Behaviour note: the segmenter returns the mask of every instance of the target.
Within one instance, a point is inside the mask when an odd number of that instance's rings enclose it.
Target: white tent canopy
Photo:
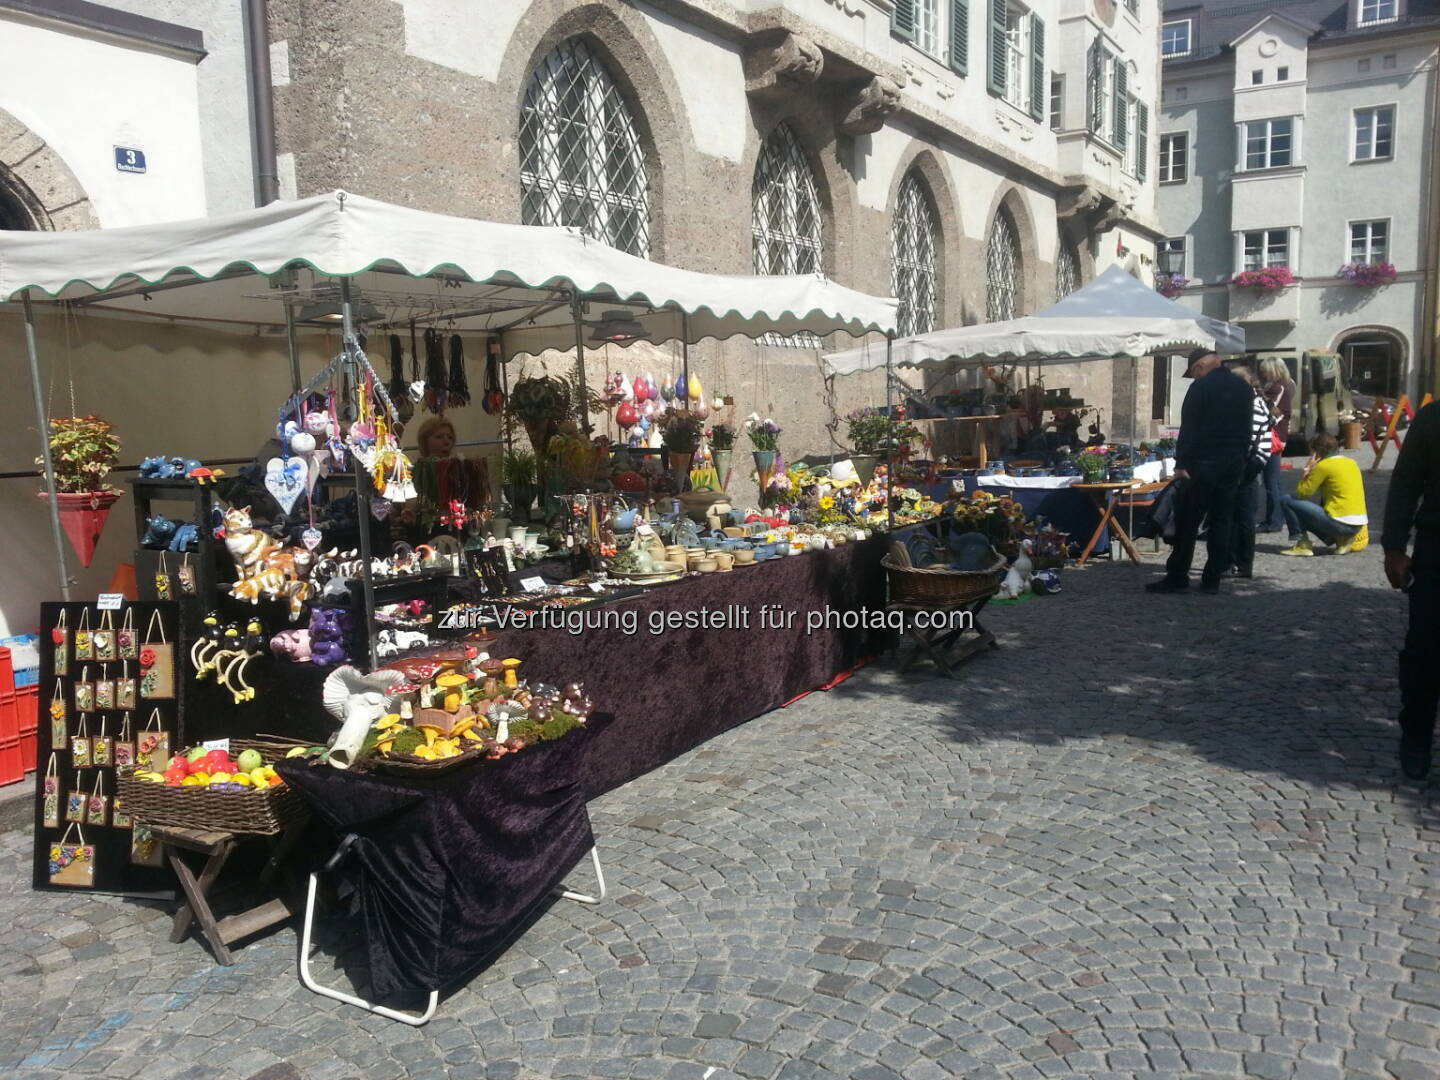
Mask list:
[[[31,290],[110,314],[198,320],[252,331],[285,323],[283,300],[299,307],[335,293],[330,278],[349,277],[374,329],[442,319],[457,330],[500,332],[506,354],[573,348],[577,334],[571,296],[578,294],[589,307],[583,318],[590,325],[613,308],[640,322],[643,338],[655,342],[746,335],[891,331],[898,302],[863,294],[816,276],[737,276],[708,274],[669,267],[638,258],[569,229],[501,224],[420,211],[338,191],[218,217],[78,233],[0,232],[0,301]]]
[[[895,366],[923,368],[946,366],[956,361],[999,359],[1043,364],[1088,359],[1144,356],[1206,347],[1225,353],[1242,352],[1246,335],[1241,327],[1204,315],[1164,297],[1118,267],[1111,267],[1087,284],[1046,309],[1032,315],[1008,321],[938,331],[894,340],[892,360]],[[867,345],[823,357],[827,369],[834,374],[850,374],[886,366],[884,345]]]

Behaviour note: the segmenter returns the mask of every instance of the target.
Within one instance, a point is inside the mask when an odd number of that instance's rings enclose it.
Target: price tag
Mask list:
[[[522,590],[528,592],[542,590],[548,587],[542,577],[536,576],[521,578],[520,583]]]
[[[587,584],[590,591],[597,594],[603,594],[606,590],[604,585],[598,582],[591,582]]]
[[[97,609],[101,611],[119,611],[123,606],[125,598],[123,593],[102,593],[98,595]]]
[[[202,747],[209,752],[218,749],[228,752],[230,749],[230,742],[229,737],[201,742]]]

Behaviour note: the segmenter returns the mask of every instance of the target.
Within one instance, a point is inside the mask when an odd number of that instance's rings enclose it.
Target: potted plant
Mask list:
[[[724,422],[713,424],[708,436],[713,462],[722,490],[727,486],[735,434],[734,428]]]
[[[746,431],[752,445],[752,453],[759,480],[759,487],[762,493],[766,490],[769,479],[773,473],[778,449],[778,436],[783,430],[769,418],[761,419],[756,413],[752,413],[745,421]]]
[[[698,448],[704,422],[692,411],[672,409],[666,411],[659,419],[658,423],[669,458],[670,467],[678,485],[683,489],[693,456]]]
[[[1337,276],[1358,287],[1377,287],[1393,283],[1397,276],[1396,268],[1390,262],[1354,262],[1343,265],[1337,270]]]
[[[851,460],[862,483],[868,484],[873,474],[877,458],[901,447],[907,447],[911,440],[920,437],[921,433],[912,425],[905,421],[896,419],[883,410],[865,408],[851,411],[847,418],[848,436],[853,449]]]
[[[505,455],[503,463],[503,474],[506,496],[516,518],[528,522],[530,508],[535,500],[536,457],[531,451],[512,449]]]
[[[1076,455],[1075,464],[1079,469],[1084,483],[1101,483],[1105,482],[1109,465],[1106,455],[1092,450],[1088,450]]]
[[[1289,266],[1277,265],[1254,270],[1248,270],[1235,274],[1231,280],[1232,284],[1240,288],[1246,288],[1261,292],[1275,291],[1295,284],[1295,279]]]
[[[121,492],[103,481],[118,463],[120,444],[109,423],[93,415],[81,417],[50,418],[48,441],[56,491],[57,507],[62,525],[83,566],[89,566],[110,508]],[[34,463],[44,466],[44,458],[37,458]],[[39,494],[48,499],[47,491]]]
[[[542,490],[546,487],[546,463],[544,458],[553,437],[559,433],[560,424],[570,415],[571,407],[570,386],[564,379],[548,376],[534,376],[520,379],[512,386],[506,412],[524,425],[535,455],[537,481]]]
[[[1179,296],[1190,283],[1189,279],[1182,274],[1177,272],[1170,273],[1160,272],[1155,274],[1155,290],[1164,296],[1173,299]]]

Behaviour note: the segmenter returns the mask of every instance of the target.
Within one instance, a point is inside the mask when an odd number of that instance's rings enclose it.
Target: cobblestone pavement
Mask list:
[[[740,728],[593,805],[612,898],[597,909],[557,902],[492,968],[443,1001],[436,1021],[416,1031],[310,995],[295,977],[296,933],[286,928],[243,948],[233,969],[216,969],[196,942],[167,945],[163,912],[112,898],[31,894],[25,831],[0,835],[0,1075],[243,1078],[285,1062],[305,1077],[733,1077],[970,1078],[1246,1076],[1303,1080],[1440,1077],[1440,784],[1401,784],[1395,762],[1394,652],[1402,626],[1401,598],[1381,587],[1379,548],[1345,558],[1279,559],[1269,543],[1256,579],[1219,596],[1145,597],[1154,568],[1104,564],[1064,574],[1064,593],[992,611],[1002,647],[973,661],[955,683],[918,671],[902,681],[880,666]]]

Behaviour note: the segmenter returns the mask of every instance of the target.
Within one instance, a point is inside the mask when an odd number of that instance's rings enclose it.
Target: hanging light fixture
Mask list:
[[[592,329],[589,342],[595,345],[611,343],[624,344],[645,336],[646,332],[644,326],[635,319],[629,310],[611,310],[603,313],[599,319],[590,323]]]

